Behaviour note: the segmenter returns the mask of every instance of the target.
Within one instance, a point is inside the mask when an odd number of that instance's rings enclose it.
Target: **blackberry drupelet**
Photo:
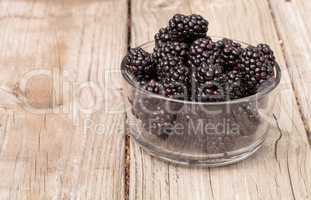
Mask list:
[[[154,73],[154,66],[152,58],[150,54],[142,49],[143,48],[132,48],[134,49],[130,49],[126,57],[125,62],[125,69],[132,75],[133,75],[136,80],[140,82],[141,81],[146,81],[151,78]]]
[[[174,40],[188,42],[192,43],[191,42],[199,38],[206,36],[206,34],[208,30],[208,21],[203,18],[202,16],[193,14],[189,16],[184,15],[180,14],[175,14],[169,21],[169,23],[168,30]]]

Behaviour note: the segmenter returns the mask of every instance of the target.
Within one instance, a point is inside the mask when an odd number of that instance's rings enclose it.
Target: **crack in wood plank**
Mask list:
[[[125,128],[124,129],[126,132],[125,138],[125,142],[124,163],[125,161],[124,170],[124,176],[125,180],[124,187],[124,198],[125,200],[129,200],[130,198],[130,184],[131,156],[131,148],[130,146],[131,140],[128,129],[127,122],[128,117],[126,112],[128,108],[126,106],[127,97],[123,94],[123,89],[119,89],[123,100],[124,106],[124,124]],[[130,49],[131,45],[131,30],[132,18],[131,14],[132,10],[131,5],[131,0],[127,0],[127,49]]]
[[[291,192],[294,200],[296,200],[295,192],[294,191],[292,179],[289,167],[289,162],[288,149],[287,151],[286,163],[287,171],[288,175],[290,184]]]
[[[215,199],[214,195],[214,191],[213,186],[211,175],[211,170],[212,169],[208,168],[209,183],[209,185],[211,190],[212,198],[214,200]]]
[[[170,178],[170,166],[168,163],[167,168],[167,180],[168,190],[168,194],[169,200],[171,199],[171,187],[170,184],[171,186],[170,181],[171,183]],[[160,197],[162,195],[161,193]]]
[[[127,28],[128,26],[127,33],[127,42],[128,50],[131,46],[132,33],[131,26],[132,22],[132,18],[131,14],[132,14],[131,0],[127,0],[127,5],[128,19],[127,24],[128,22]]]
[[[275,142],[274,145],[275,146],[274,151],[274,156],[278,164],[280,170],[281,168],[280,163],[278,159],[278,144],[281,139],[283,135],[283,133],[281,129],[277,118],[275,114],[273,114],[274,119],[277,126],[277,128],[279,132],[280,135],[279,136]]]

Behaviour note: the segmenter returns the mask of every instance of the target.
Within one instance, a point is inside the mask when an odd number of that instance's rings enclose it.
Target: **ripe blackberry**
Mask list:
[[[153,79],[151,80],[144,85],[143,88],[149,92],[157,94],[162,94],[163,92],[163,85],[162,85]]]
[[[203,18],[202,16],[193,14],[189,16],[187,16],[180,14],[175,14],[169,21],[168,31],[175,40],[180,41],[191,42],[198,38],[204,37],[206,34],[208,30],[208,21]]]
[[[222,153],[230,151],[233,149],[236,143],[237,139],[238,136],[232,135],[226,135],[214,134],[212,135],[208,134],[204,136],[203,140],[204,148],[205,152],[207,152],[211,154],[214,153]]]
[[[143,126],[146,131],[161,138],[162,139],[166,139],[170,134],[173,128],[176,118],[176,113],[180,108],[182,104],[167,101],[153,96],[145,95],[138,95],[133,103],[133,109],[132,111],[135,116],[141,120]],[[172,82],[164,83],[157,82],[157,81],[153,79],[144,86],[144,89],[152,93],[157,94],[171,98],[176,98],[183,99],[183,90]]]
[[[165,59],[168,57],[177,57],[186,58],[188,54],[188,46],[186,43],[178,42],[166,42],[168,43],[163,43],[161,46],[155,47],[152,56],[155,61],[156,62],[158,63],[162,60],[160,59]]]
[[[176,118],[175,114],[170,112],[167,108],[168,106],[164,100],[152,96],[146,95],[138,95],[135,97],[135,101],[133,101],[133,107],[132,111],[136,118],[140,119],[143,127],[146,133],[150,133],[164,139],[169,135],[174,124]],[[160,86],[154,81],[150,81],[146,89],[151,92],[157,93],[161,93],[159,89]]]
[[[175,115],[170,115],[172,114],[167,113],[163,110],[160,110],[151,114],[145,115],[143,120],[142,121],[143,126],[145,130],[146,130],[150,133],[157,136],[162,139],[167,139],[168,137],[171,133],[173,129],[175,121]]]
[[[187,85],[186,85],[182,83],[174,81],[176,80],[170,79],[169,77],[167,78],[166,78],[160,82],[158,82],[154,80],[153,79],[146,84],[146,85],[142,87],[149,92],[171,98],[183,100],[187,100],[188,98],[188,92]]]
[[[222,61],[223,61],[223,65],[226,70],[229,71],[233,69],[239,70],[241,61],[240,55],[242,54],[243,50],[243,49],[241,46],[241,44],[235,42],[229,39],[225,38],[223,39],[216,42],[216,45],[218,49],[221,49],[220,57],[218,59]]]
[[[190,80],[190,70],[189,66],[186,65],[180,57],[177,57],[169,55],[170,56],[163,57],[161,58],[159,63],[156,67],[157,73],[160,80],[168,79],[171,81],[173,81],[181,83],[188,83]]]
[[[203,63],[197,67],[190,62],[190,64],[192,71],[192,79],[195,83],[196,84],[201,84],[211,81],[220,76],[224,73],[224,70],[222,66],[217,64],[205,63]]]
[[[193,98],[192,100],[200,102],[208,102],[223,101],[225,100],[225,96],[221,84],[215,81],[208,81],[207,83],[201,84],[198,85],[196,91],[195,89],[195,93],[192,98]]]
[[[257,45],[258,52],[259,51],[263,53],[263,54],[266,58],[267,59],[270,61],[275,62],[275,58],[274,53],[270,47],[269,45],[265,44],[261,44]]]
[[[217,64],[206,63],[202,63],[199,67],[196,66],[190,62],[190,64],[192,71],[192,77],[191,81],[192,91],[192,98],[196,101],[219,101],[224,99],[221,81],[220,79],[223,75],[224,71],[222,66]]]
[[[152,58],[150,54],[142,49],[143,48],[132,48],[134,49],[130,49],[125,59],[125,68],[129,73],[133,75],[136,80],[140,81],[144,81],[150,79],[154,71],[154,67]]]
[[[169,78],[165,78],[163,82],[164,93],[166,97],[182,100],[188,100],[188,86],[185,84],[184,83],[175,81]]]
[[[247,102],[249,103],[245,103],[240,106],[243,110],[245,112],[246,112],[248,119],[253,122],[258,122],[260,121],[260,117],[261,117],[258,110],[257,105],[256,103],[252,102]]]
[[[220,58],[221,49],[217,46],[217,43],[213,42],[211,38],[207,36],[206,37],[198,39],[194,41],[190,48],[189,53],[189,59],[191,63],[195,66],[199,66],[203,63],[209,63],[221,65],[224,63]]]
[[[248,88],[252,88],[255,90],[264,82],[274,76],[274,68],[276,63],[272,52],[267,51],[267,49],[260,45],[257,47],[250,46],[245,49],[241,57],[241,69],[245,78],[247,82]]]
[[[156,47],[160,46],[166,43],[167,42],[172,41],[172,38],[169,33],[168,28],[161,28],[155,35],[154,37],[155,41]]]
[[[165,96],[168,97],[180,99],[186,99],[188,95],[188,90],[190,81],[191,73],[189,66],[186,65],[183,60],[179,57],[169,55],[165,57],[161,57],[160,62],[156,67],[157,75],[163,86],[165,92]]]
[[[258,102],[242,102],[232,106],[230,109],[231,109],[232,116],[234,119],[235,123],[239,125],[240,134],[243,136],[249,136],[255,134],[259,127],[261,123],[261,116],[259,113],[257,105],[258,105]]]
[[[192,83],[194,86],[194,92],[192,95],[195,101],[221,101],[240,98],[250,95],[246,82],[244,80],[243,73],[237,70],[233,70],[226,73],[222,66],[218,65],[208,64],[204,64],[192,71]]]
[[[207,101],[220,101],[231,100],[248,96],[247,89],[243,80],[243,77],[241,73],[235,70],[234,70],[227,73],[221,73],[216,76],[212,77],[214,78],[210,80],[208,80],[204,83],[198,83],[198,85],[195,96],[195,100],[204,102]]]
[[[225,78],[225,82],[223,82],[223,87],[225,91],[227,98],[232,99],[236,99],[248,96],[248,92],[247,88],[243,79],[243,75],[241,72],[234,70],[226,74]]]

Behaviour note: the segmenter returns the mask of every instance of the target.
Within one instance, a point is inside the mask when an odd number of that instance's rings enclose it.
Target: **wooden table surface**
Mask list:
[[[311,0],[131,0],[0,0],[0,176],[0,200],[30,199],[35,200],[79,200],[116,199],[144,200],[155,199],[190,200],[260,200],[296,200],[311,199],[311,149],[307,139],[311,136],[311,41]],[[263,148],[252,157],[240,163],[226,167],[205,169],[180,167],[162,162],[144,153],[127,134],[125,123],[126,118],[119,65],[129,46],[136,46],[152,39],[155,32],[175,13],[195,13],[203,15],[210,21],[210,34],[234,38],[255,44],[261,42],[269,43],[275,52],[283,73],[281,92],[275,112],[274,127],[270,131]],[[97,112],[90,112],[93,107]]]

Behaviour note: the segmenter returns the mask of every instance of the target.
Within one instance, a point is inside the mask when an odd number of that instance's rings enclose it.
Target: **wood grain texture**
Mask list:
[[[311,70],[310,66],[311,60],[311,21],[310,17],[311,9],[311,2],[303,0],[283,1],[270,0],[271,6],[279,32],[280,37],[282,40],[285,54],[288,65],[289,73],[295,89],[299,104],[301,108],[301,112],[304,118],[305,124],[309,134],[309,140],[311,143],[311,137],[310,133],[311,129],[311,100],[310,96],[311,92],[311,81],[310,83]]]
[[[0,4],[0,67],[1,71],[0,80],[1,109],[0,114],[0,171],[1,175],[0,192],[0,200],[41,199],[55,200],[66,199],[124,199],[124,112],[122,100],[120,93],[120,77],[118,71],[121,59],[127,48],[127,0],[91,0],[87,1],[77,0],[34,1],[30,0],[2,0]]]
[[[283,77],[281,85],[281,94],[275,110],[276,118],[273,122],[275,127],[269,131],[268,136],[263,148],[251,158],[235,165],[220,168],[204,169],[191,169],[171,165],[158,160],[145,153],[132,141],[130,180],[130,199],[210,199],[235,200],[272,199],[310,199],[311,193],[311,174],[310,170],[311,164],[311,154],[302,120],[296,102],[278,37],[267,1],[245,0],[210,0],[206,1],[200,0],[193,0],[189,8],[189,1],[164,1],[160,0],[152,1],[132,0],[132,45],[137,45],[151,39],[155,31],[165,24],[169,17],[177,12],[188,13],[190,9],[194,13],[201,14],[210,21],[210,34],[238,39],[254,44],[261,42],[266,42],[272,46],[282,67]]]

